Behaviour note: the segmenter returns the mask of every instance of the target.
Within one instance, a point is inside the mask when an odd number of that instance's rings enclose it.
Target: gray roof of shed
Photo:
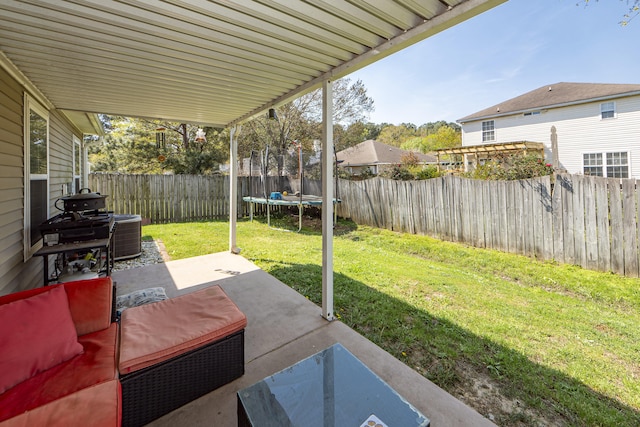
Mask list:
[[[342,162],[340,166],[356,166],[380,164],[400,164],[403,156],[411,152],[373,140],[367,140],[356,145],[343,150],[336,154],[338,162]],[[437,163],[436,156],[414,152],[420,162],[427,163]]]
[[[502,116],[545,108],[552,108],[625,96],[640,94],[640,84],[608,84],[559,82],[554,84],[544,86],[459,119],[458,122],[462,123],[482,119]]]

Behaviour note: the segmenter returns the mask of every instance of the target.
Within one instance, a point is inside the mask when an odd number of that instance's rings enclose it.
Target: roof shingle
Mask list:
[[[464,117],[457,121],[461,123],[486,118],[545,108],[549,108],[587,102],[600,99],[640,94],[640,84],[606,84],[584,83],[572,83],[561,82],[544,86],[493,106]]]
[[[367,140],[356,145],[343,150],[336,154],[338,161],[343,161],[342,166],[374,165],[375,164],[401,164],[403,156],[409,153],[408,151],[373,140]],[[420,153],[415,153],[420,162],[430,163],[434,163],[438,160],[434,156]]]

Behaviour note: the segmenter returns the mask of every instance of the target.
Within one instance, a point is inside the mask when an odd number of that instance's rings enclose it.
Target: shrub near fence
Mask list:
[[[343,201],[337,208],[337,215],[350,218],[358,223],[405,232],[429,235],[440,239],[466,243],[477,247],[488,248],[581,266],[585,268],[613,272],[631,277],[639,277],[638,224],[638,208],[640,196],[634,179],[618,179],[558,174],[553,185],[549,176],[525,180],[509,181],[480,181],[451,176],[421,181],[394,181],[378,178],[362,181],[340,181],[340,197]]]
[[[579,265],[585,268],[613,272],[631,277],[639,277],[638,221],[640,196],[634,179],[619,179],[560,174],[556,176],[553,185],[550,177],[513,181],[483,181],[451,176],[419,181],[399,181],[377,178],[361,181],[339,180],[337,190],[341,203],[336,206],[338,216],[352,219],[357,223],[404,232],[429,235],[441,239],[531,256],[539,259]],[[137,214],[155,223],[180,222],[229,218],[229,178],[223,176],[90,174],[88,187],[107,196],[107,209],[120,213]],[[249,215],[249,204],[241,202],[243,196],[263,197],[264,188],[259,177],[239,177],[237,202],[240,217]],[[269,176],[266,185],[267,193],[288,188],[297,190],[299,180]],[[305,193],[319,195],[319,182],[305,182]],[[263,205],[256,205],[258,215],[267,208]]]

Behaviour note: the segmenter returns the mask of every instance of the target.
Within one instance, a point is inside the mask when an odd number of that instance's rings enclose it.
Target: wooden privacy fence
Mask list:
[[[94,173],[89,175],[88,187],[93,191],[106,195],[106,208],[118,214],[135,214],[156,223],[185,222],[192,221],[224,219],[229,217],[229,176],[172,175],[114,174]],[[238,177],[238,207],[240,216],[249,215],[249,206],[241,200],[243,196],[263,197],[265,188],[268,194],[272,191],[280,191],[285,188],[297,189],[300,181],[290,182],[288,177],[268,177],[264,187],[260,177]],[[266,206],[256,205],[255,214],[265,212]],[[313,183],[309,183],[309,188],[313,188]]]
[[[411,233],[426,234],[440,239],[466,243],[478,247],[488,248],[581,266],[590,269],[614,272],[632,277],[639,276],[638,223],[640,195],[634,179],[618,179],[559,174],[552,185],[551,177],[514,181],[480,181],[451,176],[421,181],[398,181],[376,178],[364,181],[340,181],[340,196],[343,202],[337,207],[339,216],[351,218],[357,223]]]
[[[447,240],[581,266],[590,269],[613,272],[631,277],[640,276],[638,220],[639,216],[640,196],[635,180],[592,177],[560,174],[552,182],[551,177],[514,181],[479,181],[452,176],[420,181],[399,181],[377,178],[361,181],[338,180],[337,192],[342,202],[336,206],[338,216],[352,219],[357,223],[404,232],[429,235],[443,240]],[[124,214],[137,214],[156,223],[181,222],[229,218],[229,176],[98,174],[89,175],[89,188],[107,196],[107,209]],[[262,197],[265,190],[259,177],[239,177],[237,202],[240,217],[249,215],[249,205],[242,202],[242,196]],[[299,186],[299,180],[282,177],[268,177],[266,192],[279,191],[289,188],[295,191]],[[320,195],[319,182],[307,181],[304,193]],[[263,205],[256,205],[257,215],[267,208]]]
[[[229,178],[224,176],[210,177],[191,175],[155,175],[109,174],[95,173],[89,175],[89,181],[88,186],[91,190],[108,196],[106,200],[107,209],[111,210],[118,214],[136,214],[155,223],[184,222],[228,217],[229,207]]]

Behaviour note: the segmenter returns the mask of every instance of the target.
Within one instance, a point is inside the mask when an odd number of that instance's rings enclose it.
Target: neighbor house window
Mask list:
[[[24,235],[24,247],[25,259],[29,258],[37,250],[41,244],[40,224],[48,219],[49,211],[49,187],[48,183],[49,175],[49,119],[48,112],[30,97],[25,94],[25,117],[24,130],[25,140],[24,144],[25,150],[25,160],[24,164],[25,170]]]
[[[606,177],[625,178],[629,177],[628,152],[613,152],[611,153],[606,153]]]
[[[610,152],[608,153],[587,153],[583,154],[583,171],[585,175],[620,178],[629,178],[629,173],[628,152]]]
[[[485,142],[495,141],[495,124],[493,120],[489,120],[491,121],[483,121],[482,124],[482,141]]]
[[[604,119],[615,118],[615,102],[608,102],[600,104],[601,116],[601,118]]]
[[[596,176],[603,176],[602,153],[584,153],[583,156],[583,171],[585,175]]]

